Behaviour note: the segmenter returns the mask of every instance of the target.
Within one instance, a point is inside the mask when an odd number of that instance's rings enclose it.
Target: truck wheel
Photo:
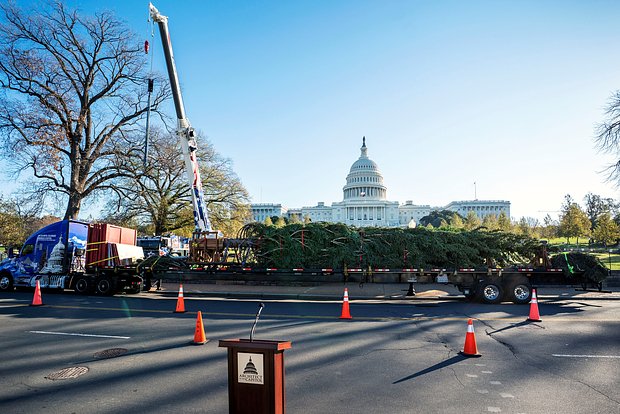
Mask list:
[[[487,281],[482,283],[478,290],[478,294],[480,299],[485,303],[492,304],[500,303],[502,299],[503,291],[500,284],[494,281]]]
[[[96,292],[101,295],[106,296],[111,296],[115,293],[115,289],[112,281],[108,276],[104,276],[97,279],[95,286]]]
[[[0,274],[0,291],[12,291],[13,289],[13,280],[12,276],[8,273],[4,273]]]
[[[127,288],[126,292],[129,294],[136,294],[140,293],[141,289],[141,284],[138,284],[134,285],[130,286],[132,287]]]
[[[524,278],[513,282],[510,284],[507,290],[507,299],[511,301],[516,304],[526,304],[530,302],[532,293],[532,289],[530,284],[528,280]]]
[[[74,288],[77,293],[84,295],[90,294],[92,290],[91,281],[89,278],[85,277],[81,277],[76,280]]]

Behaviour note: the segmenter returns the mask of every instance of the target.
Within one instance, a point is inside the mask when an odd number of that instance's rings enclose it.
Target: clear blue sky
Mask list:
[[[342,201],[342,187],[351,164],[358,158],[362,136],[366,136],[369,156],[378,163],[388,189],[388,200],[442,206],[454,200],[473,200],[475,181],[478,198],[511,200],[512,217],[544,217],[548,210],[554,218],[567,192],[580,202],[587,192],[618,199],[618,190],[600,173],[613,159],[594,150],[593,133],[612,92],[620,88],[620,1],[363,1],[359,0],[237,1],[186,1],[158,0],[153,3],[167,17],[188,116],[193,126],[206,134],[219,153],[233,160],[234,168],[255,202],[272,202],[297,207]],[[90,14],[104,3],[126,21],[142,41],[151,33],[146,21],[148,2],[130,0],[101,2],[68,0]],[[158,32],[151,42],[156,67],[164,68]]]

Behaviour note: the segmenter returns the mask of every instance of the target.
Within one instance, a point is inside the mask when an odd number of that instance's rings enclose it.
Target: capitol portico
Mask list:
[[[307,217],[314,222],[337,222],[360,227],[413,227],[420,219],[436,210],[452,210],[466,217],[468,211],[474,211],[479,218],[492,214],[498,216],[502,211],[510,218],[510,202],[501,200],[495,201],[476,200],[470,201],[454,201],[443,207],[432,207],[428,205],[416,205],[410,200],[401,205],[398,201],[387,201],[387,191],[383,177],[376,163],[368,157],[368,150],[364,136],[362,144],[360,157],[353,163],[346,178],[346,183],[343,189],[343,202],[333,202],[331,206],[326,206],[324,202],[319,202],[317,206],[288,209],[279,204],[251,204],[253,220],[261,222],[267,217],[284,216],[289,218],[296,217],[302,221]]]

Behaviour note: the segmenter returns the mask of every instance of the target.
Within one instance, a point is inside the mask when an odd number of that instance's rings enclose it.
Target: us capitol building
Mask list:
[[[428,205],[415,205],[411,200],[401,204],[397,201],[387,201],[387,189],[377,164],[367,156],[368,151],[364,136],[360,157],[352,165],[346,179],[346,184],[343,188],[343,202],[333,202],[330,207],[323,202],[318,202],[317,206],[297,208],[287,208],[279,204],[267,203],[251,204],[252,216],[254,221],[263,222],[267,217],[282,216],[290,219],[295,217],[302,222],[308,217],[312,222],[335,222],[360,227],[415,227],[419,220],[433,211],[440,210],[448,210],[456,212],[465,217],[472,210],[480,219],[492,214],[499,216],[502,211],[510,218],[510,202],[501,200],[488,200],[454,201],[443,207],[432,207]]]

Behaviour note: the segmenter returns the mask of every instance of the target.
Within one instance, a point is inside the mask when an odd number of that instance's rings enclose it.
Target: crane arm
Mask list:
[[[197,145],[195,132],[186,116],[173,53],[168,26],[168,17],[162,15],[152,3],[149,3],[149,13],[152,20],[158,24],[161,39],[177,117],[177,134],[180,139],[188,179],[191,190],[194,214],[194,220],[196,231],[204,232],[212,230],[208,215],[208,211],[204,199],[204,195],[201,178],[196,156]]]

